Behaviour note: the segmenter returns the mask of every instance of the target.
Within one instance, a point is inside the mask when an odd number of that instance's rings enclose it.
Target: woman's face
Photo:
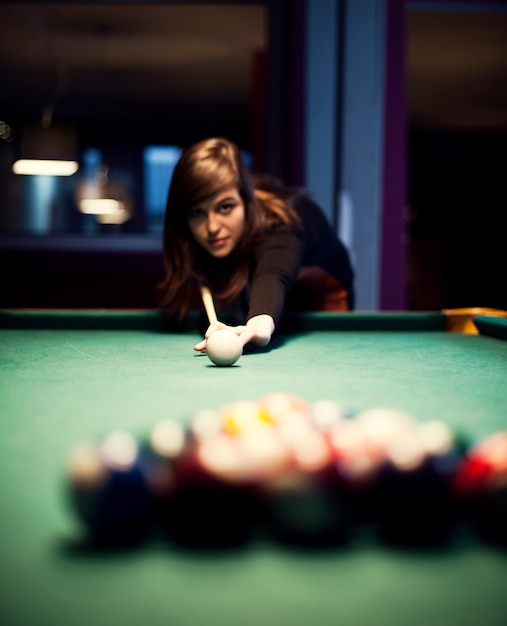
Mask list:
[[[189,210],[188,217],[188,224],[195,241],[210,254],[217,258],[227,257],[236,247],[244,231],[245,219],[245,206],[237,188],[232,186],[201,202]]]

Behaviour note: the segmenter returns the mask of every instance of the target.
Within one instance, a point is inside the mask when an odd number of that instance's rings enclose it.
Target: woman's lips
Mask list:
[[[227,239],[228,238],[216,238],[218,239],[208,240],[208,244],[212,247],[219,247],[223,246],[226,243]]]

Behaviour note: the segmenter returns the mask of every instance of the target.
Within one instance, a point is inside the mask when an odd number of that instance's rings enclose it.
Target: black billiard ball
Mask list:
[[[167,519],[167,528],[173,541],[181,545],[193,547],[216,548],[231,547],[245,544],[252,535],[258,509],[255,503],[256,495],[254,486],[249,480],[242,467],[240,451],[235,437],[221,433],[201,440],[195,440],[176,466],[176,487],[172,501],[171,512]]]
[[[377,521],[382,538],[391,543],[418,545],[440,544],[448,540],[456,519],[456,507],[452,489],[453,477],[459,462],[459,453],[452,430],[442,422],[434,421],[419,425],[392,440],[386,448],[386,458],[381,471],[376,492]]]
[[[282,471],[276,473],[263,482],[262,495],[269,530],[278,542],[303,546],[335,545],[343,542],[347,539],[350,528],[350,504],[348,495],[335,471],[331,449],[327,440],[322,432],[309,430],[303,437],[290,440],[291,464]]]
[[[263,499],[270,531],[275,539],[285,544],[307,546],[335,545],[346,541],[350,527],[350,511],[347,499],[334,485],[316,474],[298,471],[285,473],[267,485],[263,492]]]
[[[151,518],[153,501],[139,462],[139,447],[134,437],[125,432],[113,432],[102,441],[79,444],[71,453],[67,478],[67,488],[71,505],[78,518],[88,531],[90,539],[98,543],[119,544],[140,541],[145,535]]]
[[[245,400],[230,403],[217,410],[200,410],[190,422],[191,445],[183,461],[178,464],[176,480],[177,484],[176,497],[170,524],[171,535],[178,541],[186,544],[218,546],[243,544],[251,538],[256,529],[265,526],[265,511],[260,493],[264,482],[284,469],[289,459],[289,453],[275,425],[274,408],[292,406],[288,398],[281,394],[273,394],[259,402]]]

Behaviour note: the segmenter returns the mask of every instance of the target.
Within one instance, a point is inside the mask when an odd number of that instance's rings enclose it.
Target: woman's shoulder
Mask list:
[[[304,190],[297,194],[290,200],[291,204],[298,215],[303,227],[307,227],[311,225],[315,227],[318,226],[322,228],[329,228],[329,224],[328,220],[319,204],[315,201],[310,193]]]

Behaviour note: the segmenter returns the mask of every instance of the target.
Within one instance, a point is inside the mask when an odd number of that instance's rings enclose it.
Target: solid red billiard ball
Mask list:
[[[497,431],[480,441],[469,449],[464,456],[456,475],[454,483],[456,492],[462,503],[466,512],[479,534],[486,539],[501,544],[507,544],[507,431]]]

